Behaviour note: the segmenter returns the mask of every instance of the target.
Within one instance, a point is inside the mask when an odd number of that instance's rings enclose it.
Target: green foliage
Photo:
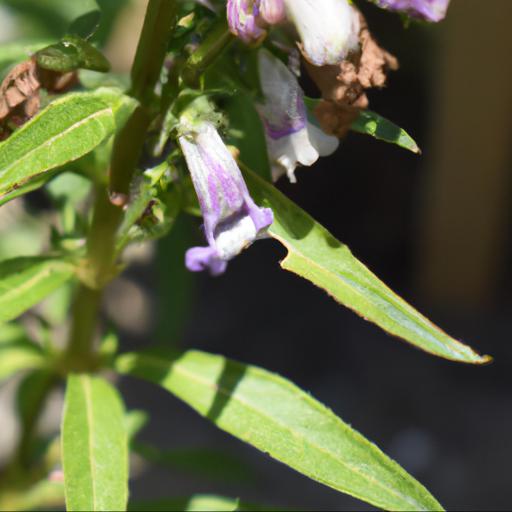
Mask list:
[[[0,383],[19,371],[41,367],[44,363],[45,359],[43,351],[40,347],[31,341],[22,327],[16,324],[4,324],[0,326]]]
[[[272,237],[284,245],[288,251],[288,255],[281,263],[282,268],[298,274],[328,292],[334,299],[350,308],[364,318],[373,322],[390,333],[403,339],[423,350],[448,359],[467,363],[482,364],[490,361],[490,357],[477,355],[472,349],[447,335],[395,294],[361,263],[353,256],[348,247],[337,240],[323,227],[271,185],[257,177],[254,173],[246,169],[245,175],[254,197],[258,198],[259,202],[272,208],[275,216],[274,222],[269,231]]]
[[[19,510],[65,507],[70,511],[127,510],[130,450],[149,463],[177,472],[229,483],[251,483],[254,475],[244,462],[222,451],[184,447],[174,439],[169,450],[135,439],[149,419],[144,410],[125,411],[121,395],[103,373],[115,371],[149,381],[177,396],[214,425],[318,482],[387,510],[442,510],[440,504],[419,482],[316,399],[287,380],[268,371],[203,352],[171,353],[167,350],[119,354],[124,342],[114,326],[100,323],[103,289],[126,268],[125,248],[157,239],[158,338],[169,346],[180,343],[194,282],[183,264],[186,249],[194,244],[190,216],[221,217],[207,240],[219,259],[229,259],[211,239],[224,234],[229,245],[242,229],[252,231],[238,217],[240,212],[249,221],[247,190],[226,164],[229,156],[217,137],[193,154],[202,176],[191,178],[177,136],[197,142],[194,130],[205,121],[212,123],[241,164],[254,203],[273,209],[274,221],[267,232],[289,251],[281,267],[305,278],[366,319],[427,352],[459,362],[481,364],[491,360],[449,336],[396,295],[351,254],[350,250],[272,185],[271,164],[301,160],[298,139],[276,142],[291,154],[273,155],[258,108],[262,101],[257,51],[262,46],[298,69],[296,57],[284,50],[296,46],[293,33],[273,27],[268,43],[245,45],[228,30],[223,2],[212,0],[218,12],[195,0],[150,0],[131,74],[106,73],[111,67],[101,49],[126,2],[122,0],[3,0],[14,20],[19,41],[0,46],[0,78],[13,66],[34,56],[33,76],[17,75],[0,91],[0,184],[0,207],[11,201],[0,216],[0,384],[17,375],[15,407],[22,427],[14,456],[0,474],[0,509]],[[129,505],[131,510],[267,510],[229,498],[202,494]],[[370,110],[361,112],[351,129],[419,154],[418,145],[404,130]],[[50,392],[63,381],[67,383],[60,435],[39,438],[38,420]],[[72,70],[80,81],[69,94],[58,94],[59,87],[38,89],[44,76],[55,79]],[[292,104],[287,112],[276,112],[276,119],[301,115],[303,105]],[[227,212],[208,212],[225,199]],[[312,124],[317,100],[307,99]],[[27,122],[41,100],[42,110]],[[312,142],[307,159],[317,154]],[[303,101],[299,89],[291,100]],[[244,248],[255,240],[243,238]],[[10,208],[17,221],[10,222]]]
[[[55,257],[21,257],[0,262],[0,321],[4,322],[16,318],[58,288],[73,276],[73,266]]]
[[[75,93],[57,100],[51,104],[37,116],[0,145],[0,195],[4,195],[22,186],[40,178],[44,174],[79,158],[91,151],[115,131],[115,122],[111,104],[107,104],[102,98],[90,93]]]
[[[357,120],[352,125],[351,130],[372,136],[376,139],[395,144],[414,153],[420,153],[421,151],[417,144],[407,132],[390,121],[371,111],[367,110],[361,112]]]
[[[309,477],[335,489],[352,495],[384,509],[393,510],[443,510],[427,490],[371,443],[341,420],[335,414],[299,388],[283,378],[259,368],[238,363],[222,357],[196,351],[191,351],[177,357],[156,355],[152,353],[128,354],[119,357],[115,366],[119,372],[136,376],[162,386],[221,428]]]
[[[70,511],[97,511],[114,510],[119,511],[126,510],[128,494],[128,446],[127,435],[124,419],[124,408],[118,393],[108,382],[103,379],[86,375],[72,375],[68,377],[62,425],[62,457],[65,479],[66,508]]]
[[[40,50],[35,55],[38,65],[45,69],[63,73],[73,71],[79,69],[86,69],[101,72],[106,72],[110,70],[110,65],[108,61],[101,52],[85,40],[80,37],[72,35],[67,35],[61,41]]]

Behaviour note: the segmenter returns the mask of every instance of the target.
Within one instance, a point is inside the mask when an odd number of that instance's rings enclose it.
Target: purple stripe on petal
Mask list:
[[[217,275],[225,270],[227,262],[237,255],[259,237],[261,231],[265,230],[273,221],[272,210],[258,207],[251,198],[238,166],[213,125],[209,122],[204,122],[190,129],[188,134],[180,137],[179,142],[188,165],[201,208],[204,220],[205,235],[209,246],[192,248],[186,254],[186,267],[193,271],[199,271],[209,268],[212,274]]]
[[[450,0],[374,0],[377,5],[383,8],[405,13],[412,17],[431,22],[440,22],[446,15]]]

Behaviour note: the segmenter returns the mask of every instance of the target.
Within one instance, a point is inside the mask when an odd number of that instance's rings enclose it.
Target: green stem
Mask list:
[[[73,316],[71,334],[68,350],[74,359],[78,356],[85,356],[93,351],[94,334],[103,288],[118,272],[116,265],[116,234],[123,217],[122,205],[128,198],[132,178],[139,162],[147,132],[151,121],[151,110],[154,91],[166,54],[167,44],[176,25],[177,0],[150,0],[148,6],[132,70],[132,86],[128,94],[139,101],[139,106],[131,117],[115,138],[110,170],[109,191],[103,185],[97,188],[91,228],[87,242],[89,270],[87,268],[88,284],[94,291],[83,285],[77,295]],[[114,196],[120,201],[115,205],[110,199]]]
[[[185,83],[191,87],[195,88],[199,85],[199,81],[201,76],[234,40],[234,37],[229,30],[226,19],[223,18],[215,25],[206,38],[189,58],[185,65],[181,75]]]
[[[110,181],[115,187],[98,186],[93,212],[93,219],[87,242],[88,255],[86,268],[87,282],[79,287],[71,312],[71,328],[67,347],[58,370],[64,373],[75,371],[95,371],[97,363],[94,347],[94,343],[103,290],[108,282],[117,272],[115,257],[116,234],[123,217],[122,209],[110,202],[111,193],[128,193],[133,174],[137,166],[151,119],[151,110],[155,87],[159,78],[166,52],[167,44],[175,27],[178,8],[178,0],[149,0],[144,23],[132,71],[132,86],[128,94],[138,100],[140,105],[126,125],[115,138],[110,171]],[[51,379],[42,391],[40,398],[34,405],[30,415],[30,425],[26,425],[21,442],[8,469],[16,469],[20,460],[26,460],[26,451],[31,442],[34,430],[43,408],[46,398],[58,379]]]

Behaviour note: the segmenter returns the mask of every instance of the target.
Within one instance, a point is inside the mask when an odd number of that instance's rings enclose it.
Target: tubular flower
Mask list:
[[[306,59],[316,66],[340,64],[350,51],[355,50],[358,46],[359,20],[357,13],[352,7],[347,0],[284,0],[287,18],[294,24],[301,39],[301,49]]]
[[[337,148],[339,144],[338,138],[327,135],[314,125],[308,122],[303,92],[295,75],[278,59],[262,49],[259,53],[259,62],[262,90],[265,98],[264,103],[257,107],[264,124],[268,150],[272,166],[273,179],[277,180],[280,176],[286,173],[292,183],[296,181],[294,172],[298,165],[312,166],[320,156],[331,155]]]
[[[207,269],[215,276],[224,272],[229,261],[264,233],[265,229],[273,223],[273,210],[258,207],[251,197],[237,164],[212,123],[204,121],[179,137],[179,143],[185,157],[199,201],[204,220],[204,228],[208,247],[197,247],[189,249],[186,254],[186,267],[192,271],[201,271]]]
[[[331,64],[339,64],[347,55],[351,51],[358,47],[359,20],[358,15],[347,0],[227,0],[227,14],[230,31],[248,43],[258,41],[265,33],[265,28],[285,21],[289,21],[294,24],[301,40],[300,47],[306,59],[316,66],[321,66]]]
[[[450,0],[374,0],[377,5],[383,8],[403,12],[412,17],[431,22],[440,22],[446,15]]]
[[[227,19],[231,32],[248,44],[256,42],[267,34],[263,27],[263,23],[260,17],[260,4],[261,0],[227,0]]]

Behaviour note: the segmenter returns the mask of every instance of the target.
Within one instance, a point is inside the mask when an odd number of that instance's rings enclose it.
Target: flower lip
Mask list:
[[[339,142],[337,138],[323,133],[319,128],[308,122],[303,92],[295,75],[288,69],[284,63],[265,50],[260,50],[258,57],[260,70],[261,87],[265,98],[264,103],[258,106],[258,111],[263,122],[267,141],[267,147],[272,167],[272,174],[275,182],[282,174],[286,173],[291,182],[295,182],[295,170],[298,165],[311,166],[322,156],[330,155],[337,149]]]

